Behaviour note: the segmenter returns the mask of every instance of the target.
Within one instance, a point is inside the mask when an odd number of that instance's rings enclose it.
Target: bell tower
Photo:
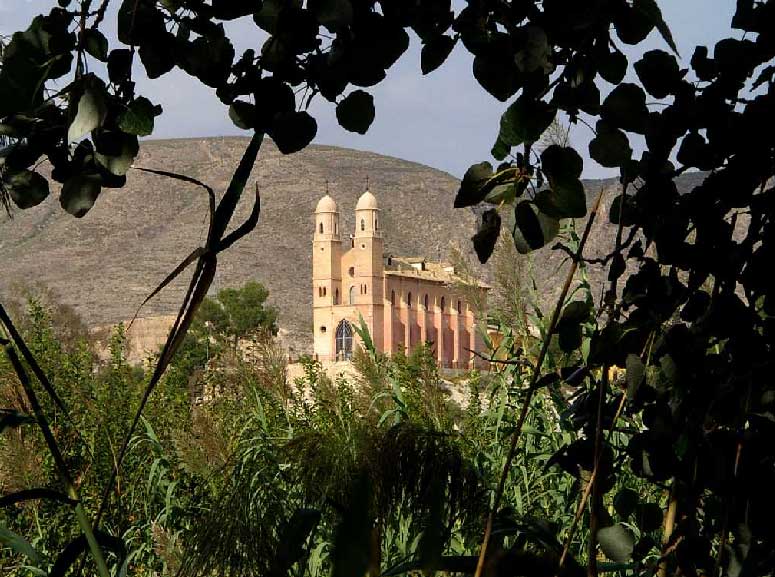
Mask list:
[[[327,193],[316,205],[313,244],[312,273],[313,288],[313,309],[315,352],[324,357],[332,354],[333,335],[335,327],[330,326],[333,312],[331,307],[342,302],[341,258],[342,251],[339,227],[339,216],[336,201]]]

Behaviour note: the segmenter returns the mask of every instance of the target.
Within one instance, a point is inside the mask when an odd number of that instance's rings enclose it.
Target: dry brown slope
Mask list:
[[[268,140],[263,146],[251,180],[262,188],[262,215],[257,229],[222,256],[216,286],[235,286],[253,278],[269,286],[272,301],[281,311],[281,325],[303,339],[311,326],[311,259],[312,215],[317,201],[324,193],[326,180],[341,210],[341,231],[353,230],[355,202],[364,189],[367,176],[382,208],[388,253],[445,257],[452,243],[470,250],[469,238],[475,229],[475,216],[469,211],[451,208],[458,181],[446,173],[411,162],[372,153],[327,146],[311,146],[296,155],[284,156]],[[14,218],[0,217],[0,292],[8,293],[15,282],[40,282],[55,290],[64,302],[72,304],[90,325],[126,320],[158,282],[203,239],[207,206],[205,192],[191,185],[131,170],[126,188],[104,191],[94,209],[82,219],[74,219],[60,209],[54,195],[35,209],[14,212]],[[169,170],[200,178],[218,191],[224,190],[247,141],[242,137],[145,141],[136,165]],[[183,296],[183,281],[174,283],[143,309],[142,317],[173,313]],[[250,194],[238,208],[238,223],[250,213]]]

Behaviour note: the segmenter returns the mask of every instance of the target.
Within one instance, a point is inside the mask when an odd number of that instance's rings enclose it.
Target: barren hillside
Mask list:
[[[343,233],[352,229],[354,204],[364,189],[367,177],[382,209],[387,253],[424,256],[430,259],[447,258],[451,246],[458,246],[471,256],[470,237],[475,230],[477,217],[469,209],[455,210],[452,206],[458,182],[452,175],[416,163],[362,151],[316,145],[294,155],[282,156],[269,140],[263,146],[251,180],[261,186],[263,214],[255,231],[221,256],[215,288],[239,285],[252,278],[269,286],[271,302],[280,309],[280,324],[301,351],[310,346],[311,304],[311,243],[314,206],[325,191],[325,181],[340,207]],[[73,306],[89,325],[112,323],[131,317],[138,305],[177,263],[203,241],[207,206],[205,192],[189,184],[131,170],[125,189],[104,191],[93,210],[80,220],[60,210],[56,193],[35,209],[0,215],[0,293],[11,294],[16,283],[42,283],[55,291],[64,302]],[[248,139],[230,137],[144,141],[136,165],[184,173],[206,182],[222,193]],[[562,254],[546,249],[535,254],[533,268],[543,299],[549,302],[560,286]],[[188,274],[144,307],[141,317],[173,314],[180,302]],[[601,254],[612,246],[613,227],[604,226],[613,192],[608,192],[590,243],[590,253]],[[608,181],[586,182],[588,198],[615,183]],[[249,215],[251,195],[247,194],[236,215],[240,221]],[[599,271],[592,271],[593,285],[604,278]],[[689,186],[697,176],[686,175],[684,185]]]

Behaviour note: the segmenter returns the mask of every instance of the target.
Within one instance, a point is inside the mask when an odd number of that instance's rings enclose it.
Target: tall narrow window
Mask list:
[[[427,312],[428,309],[429,303],[429,298],[428,294],[425,294],[424,297],[424,308]]]
[[[394,306],[396,305],[395,291],[393,290],[391,290],[391,305]]]
[[[375,230],[378,230],[379,228],[378,224],[378,220],[376,216],[375,215],[374,226]]]
[[[457,312],[458,314],[462,314],[462,305],[461,300],[458,300],[457,303]]]
[[[361,219],[360,223],[360,227],[361,231],[365,231],[365,220],[363,219]]]
[[[336,356],[337,360],[350,360],[352,356],[353,340],[353,333],[352,328],[346,320],[342,320],[337,327],[335,336],[336,350]]]
[[[324,227],[322,222],[320,222],[319,225],[319,233],[321,233],[321,235],[324,231]]]
[[[336,289],[335,290],[334,301],[334,305],[338,305],[339,303],[339,292],[338,288]]]
[[[440,306],[441,312],[444,312],[445,308],[445,297],[442,297],[440,302]]]
[[[351,305],[355,304],[355,298],[354,285],[349,288],[349,304]]]
[[[413,293],[409,292],[407,298],[407,307],[410,308],[411,308],[412,304],[412,294]]]

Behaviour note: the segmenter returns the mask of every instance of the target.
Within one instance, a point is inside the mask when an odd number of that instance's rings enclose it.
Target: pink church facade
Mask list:
[[[471,351],[482,352],[482,343],[476,329],[476,319],[481,313],[454,287],[459,279],[450,265],[428,262],[418,258],[384,257],[384,242],[378,203],[373,194],[367,190],[360,198],[355,208],[355,231],[343,241],[340,229],[338,207],[329,194],[320,199],[315,212],[315,229],[313,241],[313,294],[314,356],[322,362],[349,360],[359,343],[354,327],[358,325],[360,316],[366,323],[377,350],[390,355],[400,352],[408,354],[421,343],[429,343],[440,367],[461,369],[482,365]],[[488,286],[480,284],[476,287],[478,303],[484,303]]]

